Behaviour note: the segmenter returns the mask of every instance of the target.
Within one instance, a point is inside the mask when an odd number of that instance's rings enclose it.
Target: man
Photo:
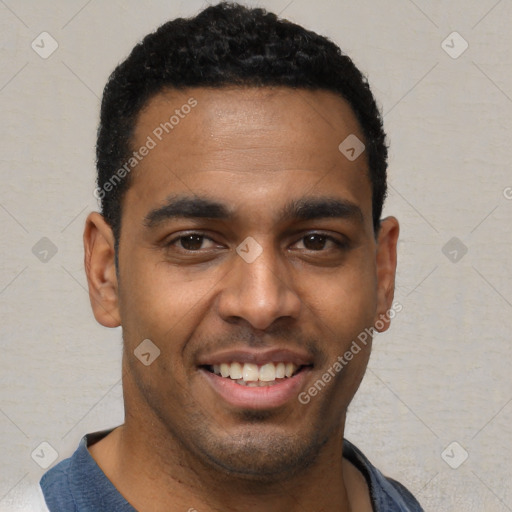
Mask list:
[[[144,39],[114,71],[104,91],[97,147],[97,197],[102,200],[102,214],[90,213],[84,232],[85,262],[93,311],[98,322],[107,327],[122,326],[125,423],[114,430],[86,435],[74,455],[44,474],[41,484],[50,511],[300,511],[421,511],[421,507],[402,485],[383,476],[356,447],[343,438],[347,409],[366,370],[374,330],[386,330],[397,306],[393,302],[398,224],[395,218],[380,219],[386,188],[387,149],[381,119],[368,84],[349,58],[330,41],[265,11],[225,3],[206,8],[196,18],[169,22]]]

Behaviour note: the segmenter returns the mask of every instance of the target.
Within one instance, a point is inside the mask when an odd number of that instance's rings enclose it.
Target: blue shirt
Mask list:
[[[51,512],[136,512],[134,508],[125,500],[106,476],[89,453],[87,446],[97,441],[108,434],[111,430],[85,435],[74,454],[69,458],[62,461],[43,475],[40,484],[48,507]],[[344,439],[343,456],[356,466],[366,479],[369,487],[374,512],[423,512],[422,508],[409,491],[397,481],[383,476],[354,445]]]

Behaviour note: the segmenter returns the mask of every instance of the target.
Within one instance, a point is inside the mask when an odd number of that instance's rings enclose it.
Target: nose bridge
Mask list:
[[[237,253],[234,257],[233,266],[227,277],[220,301],[220,314],[226,319],[236,317],[243,318],[255,328],[264,329],[271,325],[278,317],[296,317],[300,309],[300,299],[294,290],[285,266],[280,258],[278,251],[272,245],[271,241],[263,242],[260,238],[261,244],[248,237],[237,249]]]
[[[241,261],[237,261],[236,266],[239,273],[240,284],[245,288],[252,289],[252,294],[261,294],[264,296],[268,295],[273,297],[279,295],[285,285],[286,276],[284,272],[279,273],[280,262],[275,250],[267,244],[265,248],[261,247],[257,254],[253,255],[254,259],[248,260],[240,256]],[[258,249],[250,249],[256,252]]]

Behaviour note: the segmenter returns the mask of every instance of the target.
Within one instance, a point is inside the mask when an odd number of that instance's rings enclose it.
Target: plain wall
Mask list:
[[[367,375],[349,411],[346,437],[359,446],[380,470],[404,483],[430,512],[469,511],[503,512],[512,510],[512,345],[509,340],[512,326],[512,174],[511,170],[512,80],[512,3],[490,0],[425,1],[399,0],[386,1],[270,0],[258,4],[333,39],[367,75],[382,110],[390,144],[389,195],[384,213],[396,215],[401,223],[396,299],[404,306],[388,332],[377,336]],[[94,149],[100,97],[108,75],[140,38],[168,19],[196,14],[205,3],[198,1],[44,1],[8,0],[0,3],[0,102],[1,106],[0,271],[1,350],[0,361],[0,511],[37,510],[37,484],[44,471],[34,460],[48,442],[59,454],[56,462],[72,454],[83,434],[114,426],[124,421],[120,377],[121,331],[98,326],[91,314],[83,265],[82,230],[87,213],[98,207],[94,191]],[[60,45],[51,56],[43,60],[30,45],[46,30]],[[456,470],[449,466],[461,461],[466,451],[469,457]],[[455,59],[465,43],[454,30],[470,45]]]

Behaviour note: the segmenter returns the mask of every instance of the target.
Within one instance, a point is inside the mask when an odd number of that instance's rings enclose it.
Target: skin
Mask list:
[[[366,370],[371,348],[370,343],[305,406],[294,398],[281,407],[260,411],[231,407],[206,383],[197,366],[199,357],[229,347],[267,349],[277,346],[306,351],[314,362],[300,391],[306,391],[348,348],[357,335],[383,317],[392,305],[395,277],[398,222],[393,216],[382,220],[377,237],[372,224],[371,190],[365,152],[352,163],[339,152],[338,145],[351,133],[364,140],[360,126],[346,101],[330,92],[269,88],[196,89],[164,92],[152,98],[137,120],[133,148],[139,148],[160,123],[193,96],[199,104],[136,166],[124,199],[119,250],[119,268],[116,274],[113,232],[98,212],[88,215],[84,236],[86,268],[93,311],[98,322],[107,327],[123,326],[123,380],[126,422],[88,450],[122,495],[139,511],[270,511],[371,510],[366,479],[341,455],[346,412]],[[214,199],[235,214],[229,219],[193,218],[170,218],[148,227],[144,219],[175,195]],[[346,200],[360,208],[361,216],[304,220],[278,216],[287,203],[313,197]],[[161,351],[159,358],[146,367],[132,354],[141,341],[149,338]],[[246,263],[235,250],[250,235],[264,250],[253,263]],[[206,236],[197,249],[178,238],[192,231]],[[342,248],[322,235],[347,243]]]

